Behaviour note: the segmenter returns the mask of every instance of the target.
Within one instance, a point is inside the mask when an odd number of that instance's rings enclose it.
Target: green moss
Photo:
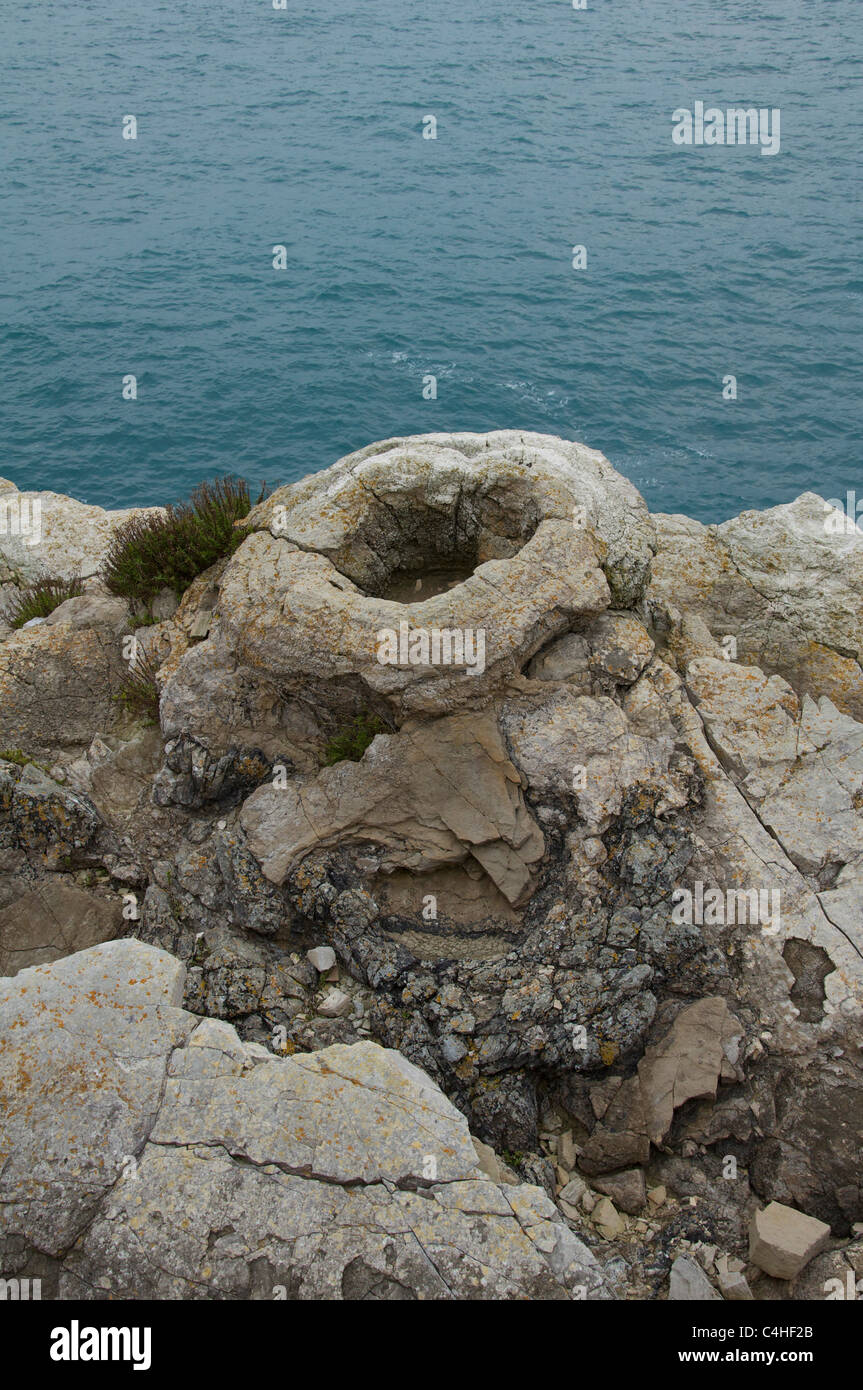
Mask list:
[[[324,761],[326,765],[331,766],[343,760],[359,761],[376,735],[387,731],[386,726],[376,715],[365,713],[356,716],[328,742],[324,751]]]
[[[105,581],[111,592],[127,599],[137,608],[147,611],[158,593],[165,588],[171,588],[179,599],[194,579],[219,560],[233,554],[248,533],[234,524],[248,515],[252,506],[247,483],[231,476],[200,484],[187,503],[170,504],[163,515],[131,517],[115,534],[106,558]],[[262,488],[258,501],[264,500],[266,489]]]
[[[30,763],[31,759],[19,749],[5,749],[0,752],[0,761],[16,764],[23,767]]]
[[[43,576],[21,590],[12,599],[7,610],[7,620],[12,628],[19,629],[28,621],[37,617],[45,618],[69,598],[81,596],[84,592],[83,583],[79,578],[66,579]]]
[[[40,763],[20,749],[13,748],[0,751],[0,761],[16,764],[21,767],[33,766],[44,772],[50,776],[50,769],[42,763]]]

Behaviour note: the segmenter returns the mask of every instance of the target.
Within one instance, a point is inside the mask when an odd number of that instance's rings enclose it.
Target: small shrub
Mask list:
[[[13,596],[7,607],[7,620],[12,628],[20,629],[29,620],[36,617],[46,618],[61,604],[70,598],[81,596],[84,592],[83,581],[79,578],[62,579],[45,576],[36,580]]]
[[[131,517],[115,534],[108,551],[104,578],[110,591],[132,602],[136,607],[147,609],[157,594],[164,588],[172,588],[178,599],[196,577],[219,560],[233,554],[248,533],[234,524],[247,516],[252,506],[247,483],[241,479],[226,477],[199,485],[188,502],[169,505],[164,515]],[[258,501],[264,500],[266,489],[262,488]]]
[[[139,654],[136,660],[129,664],[121,689],[115,698],[132,715],[143,718],[148,723],[159,723],[159,693],[156,681],[156,673],[160,664],[150,650]]]
[[[377,734],[387,732],[387,727],[377,715],[363,713],[356,716],[328,742],[324,751],[324,761],[326,765],[331,766],[343,760],[359,761]]]

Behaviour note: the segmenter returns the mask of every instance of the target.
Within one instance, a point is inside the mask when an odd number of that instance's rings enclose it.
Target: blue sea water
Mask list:
[[[229,470],[272,485],[300,477],[377,438],[436,430],[524,428],[580,439],[601,450],[641,489],[653,510],[683,511],[706,521],[789,500],[808,487],[835,498],[863,485],[859,440],[861,367],[860,86],[863,22],[860,0],[595,0],[579,11],[563,0],[289,0],[283,12],[260,0],[0,0],[4,75],[0,100],[4,166],[0,292],[1,473],[23,486],[53,488],[108,506],[178,499],[203,477]],[[781,108],[781,152],[773,158],[747,147],[678,148],[671,143],[672,111],[695,103]],[[121,399],[124,374],[137,375],[138,400]],[[738,377],[738,400],[722,400],[722,377]],[[571,268],[573,245],[587,246],[587,270]],[[121,137],[125,114],[138,117],[137,141]],[[288,248],[287,270],[272,269],[273,245]],[[422,399],[424,375],[438,377],[437,400]],[[425,115],[437,117],[437,140],[421,138]]]

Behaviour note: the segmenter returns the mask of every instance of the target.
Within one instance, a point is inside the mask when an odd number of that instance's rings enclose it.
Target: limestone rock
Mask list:
[[[608,1197],[602,1197],[596,1205],[592,1213],[591,1218],[599,1233],[604,1239],[611,1240],[622,1234],[625,1229],[625,1224],[615,1207]]]
[[[774,1278],[791,1280],[796,1277],[811,1259],[823,1249],[830,1237],[830,1228],[824,1223],[777,1202],[771,1202],[767,1207],[754,1213],[751,1220],[749,1254],[749,1260]]]
[[[647,1199],[645,1179],[642,1169],[630,1169],[593,1178],[593,1188],[611,1198],[618,1209],[630,1215],[636,1215],[643,1210]]]
[[[516,902],[529,889],[531,866],[543,855],[544,837],[525,806],[518,774],[508,759],[495,722],[481,715],[457,715],[393,735],[377,735],[360,763],[341,762],[301,788],[263,786],[244,802],[240,822],[267,878],[279,884],[304,855],[323,845],[370,842],[378,848],[385,871],[406,867],[416,873],[473,858],[510,902]]]
[[[323,946],[310,949],[305,955],[318,973],[324,973],[331,969],[336,963],[336,958],[335,953],[331,947]]]
[[[351,996],[341,989],[330,989],[323,997],[318,1007],[318,1011],[323,1017],[332,1018],[342,1017],[349,1012],[352,1006]]]
[[[679,1255],[671,1266],[668,1297],[669,1301],[702,1301],[721,1300],[721,1295],[715,1290],[698,1264],[687,1255]]]
[[[118,721],[120,713],[114,697],[120,692],[126,669],[114,620],[106,625],[79,627],[71,622],[47,622],[35,628],[13,631],[0,646],[0,746],[18,748],[33,756],[71,747],[86,748],[97,733],[103,732]]]
[[[396,714],[440,715],[483,701],[517,672],[546,640],[564,630],[577,616],[598,614],[609,602],[609,589],[590,536],[562,520],[545,520],[513,558],[487,561],[455,588],[412,605],[366,595],[322,554],[309,553],[265,532],[254,532],[240,547],[223,576],[219,607],[222,631],[229,646],[254,673],[289,688],[323,687],[335,677],[360,681],[387,701]],[[420,649],[413,660],[408,642],[431,640],[434,633],[456,633],[461,646]],[[388,653],[384,637],[399,645],[393,654]]]
[[[841,710],[861,720],[863,711],[863,532],[830,531],[830,507],[817,495],[806,492],[794,502],[760,512],[746,512],[717,526],[704,526],[685,517],[657,515],[657,550],[646,600],[651,610],[672,625],[683,614],[701,617],[715,638],[736,637],[738,659],[784,676],[800,695],[827,696]]]
[[[720,1292],[726,1301],[754,1301],[754,1296],[746,1279],[742,1273],[734,1271],[728,1271],[718,1273],[718,1281]]]
[[[13,843],[28,856],[46,856],[52,863],[87,851],[93,844],[101,828],[100,819],[94,807],[87,798],[58,784],[39,767],[29,762],[24,768],[0,760],[0,828],[5,823],[8,828],[4,836],[7,843]]]
[[[123,927],[120,899],[97,895],[55,878],[26,893],[11,904],[0,909],[0,975],[10,976],[27,967],[50,962],[115,937]]]
[[[443,555],[476,550],[480,561],[514,554],[542,519],[558,519],[596,533],[607,552],[604,565],[616,602],[626,608],[639,596],[653,548],[653,531],[642,497],[598,452],[556,437],[517,431],[498,431],[487,434],[454,433],[397,438],[373,444],[337,462],[327,472],[276,491],[249,514],[250,525],[268,528],[306,550],[319,550],[356,583],[367,588],[424,554]]]
[[[719,1080],[731,1057],[735,1057],[743,1029],[723,998],[707,997],[683,1008],[665,1037],[647,1050],[638,1065],[636,1075],[624,1081],[615,1094],[602,1121],[584,1147],[579,1163],[587,1174],[605,1174],[632,1162],[645,1163],[652,1144],[660,1144],[669,1130],[675,1110],[690,1099],[705,1096],[715,1098]]]
[[[671,768],[674,741],[662,734],[655,738],[644,736],[612,698],[585,696],[565,685],[537,699],[533,696],[506,702],[501,719],[514,759],[536,797],[562,797],[575,807],[592,835],[606,830],[612,817],[619,813],[626,793],[635,786],[653,786],[666,807],[685,804],[688,793]]]
[[[43,573],[63,578],[95,576],[102,568],[114,532],[132,516],[163,515],[164,508],[143,508],[108,511],[53,492],[19,491],[11,486],[3,493],[4,507],[16,506],[21,518],[28,517],[28,527],[23,533],[8,525],[0,530],[0,559],[25,582]]]
[[[397,1054],[366,1043],[282,1059],[239,1039],[228,1023],[196,1019],[178,1007],[183,968],[164,952],[122,939],[20,974],[0,984],[0,1197],[4,1212],[0,1253],[5,1273],[26,1275],[32,1262],[52,1258],[52,1298],[274,1298],[282,1287],[290,1298],[609,1298],[598,1262],[565,1225],[551,1202],[533,1186],[500,1186],[484,1173],[463,1118],[424,1074]]]

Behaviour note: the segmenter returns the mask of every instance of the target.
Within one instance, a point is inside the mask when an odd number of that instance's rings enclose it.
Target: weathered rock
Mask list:
[[[771,1202],[767,1207],[754,1213],[750,1225],[749,1260],[772,1277],[789,1280],[795,1278],[812,1258],[823,1250],[830,1237],[830,1228],[824,1223],[777,1202]]]
[[[708,1270],[717,1249],[742,1252],[754,1193],[824,1220],[842,1237],[863,1217],[859,1164],[863,1091],[857,1035],[863,1012],[863,727],[860,717],[858,539],[824,550],[813,500],[710,528],[661,517],[661,548],[645,595],[653,527],[638,496],[594,454],[561,442],[513,434],[388,441],[273,496],[252,513],[252,536],[134,636],[156,672],[162,730],[131,728],[111,695],[126,609],[96,587],[24,633],[0,632],[0,894],[0,920],[14,949],[66,952],[93,926],[87,902],[141,901],[131,929],[187,961],[185,1007],[238,1027],[241,1076],[270,1064],[253,1045],[275,1049],[279,1063],[375,1036],[435,1080],[479,1134],[550,1195],[577,1228],[600,1205],[590,1191],[570,1202],[579,1165],[621,1210],[644,1200],[640,1164],[673,1194],[649,1219],[689,1243]],[[368,636],[404,623],[484,632],[483,667],[381,664]],[[229,1155],[210,1194],[216,1211],[229,1188],[248,1209],[250,1126],[236,1154],[217,1139],[146,1147],[147,1170],[188,1163],[191,1192],[197,1190],[199,1149]],[[668,1267],[639,1219],[626,1223],[626,1254],[608,1278],[627,1297],[656,1297]],[[358,1237],[358,1254],[319,1287],[357,1297],[402,1295],[406,1283]],[[217,1239],[219,1295],[259,1296],[274,1280],[237,1240]],[[142,1281],[172,1294],[199,1287],[196,1249]],[[359,716],[382,730],[361,759],[324,768]],[[106,1254],[114,1216],[106,1197],[80,1277],[82,1288]],[[367,1186],[278,1168],[276,1182],[312,1181],[357,1203]],[[39,904],[70,882],[80,897],[56,931]],[[417,1174],[423,1209],[441,1205],[455,1187]],[[255,1251],[278,1245],[270,1216],[257,1230]],[[305,955],[311,946],[339,963],[322,974]],[[148,1187],[147,1212],[160,1209],[160,1176]],[[729,1154],[742,1165],[735,1184],[722,1175]],[[314,1206],[321,1230],[348,1230]],[[0,553],[0,592],[16,587]],[[784,1297],[764,1275],[758,1296]],[[119,1227],[132,1207],[119,1186]],[[730,1256],[716,1278],[743,1272]],[[452,1246],[475,1249],[453,1226]]]
[[[746,512],[720,525],[706,527],[683,516],[656,515],[658,547],[646,600],[655,616],[673,624],[683,614],[701,617],[715,638],[735,637],[738,658],[784,676],[800,695],[827,696],[840,710],[861,719],[863,708],[863,532],[830,531],[830,507],[817,495],[807,492],[793,502],[761,512]]]
[[[0,647],[0,746],[18,748],[33,756],[59,749],[88,747],[94,736],[117,723],[121,713],[115,699],[121,690],[126,668],[122,659],[120,640],[111,626],[79,627],[66,622],[45,623],[35,628],[13,631]]]
[[[531,866],[543,855],[543,836],[524,804],[518,773],[509,761],[495,723],[483,715],[459,715],[394,735],[377,735],[360,763],[341,762],[302,787],[265,785],[246,800],[240,817],[242,826],[267,878],[280,884],[306,854],[323,846],[367,843],[375,846],[384,873],[401,868],[417,873],[472,858],[510,902],[515,902],[529,890]]]
[[[686,1255],[679,1255],[674,1261],[670,1270],[668,1301],[702,1301],[721,1300],[721,1296],[713,1287],[703,1271],[695,1261]]]
[[[655,739],[644,737],[613,700],[605,696],[595,699],[563,686],[538,699],[531,697],[505,703],[501,720],[513,758],[536,799],[565,798],[587,825],[587,834],[596,835],[607,829],[612,817],[619,814],[628,790],[647,784],[657,793],[657,812],[684,805],[689,796],[685,779],[676,778],[670,764],[675,750],[673,740],[661,735]]]
[[[0,760],[0,830],[6,843],[13,844],[27,856],[38,856],[51,866],[61,865],[65,860],[79,859],[91,849],[102,828],[100,819],[92,803],[85,797],[56,783],[43,769],[32,763],[23,767]]]
[[[830,1225],[837,1235],[847,1235],[854,1220],[863,1219],[863,1189],[859,1159],[863,1137],[863,1083],[852,1053],[841,1057],[824,1056],[818,1047],[813,1056],[780,1058],[765,1073],[763,1082],[756,1087],[759,1123],[763,1136],[758,1143],[749,1169],[752,1186],[762,1198],[798,1208]]]
[[[628,607],[640,594],[653,546],[652,528],[641,496],[598,452],[558,438],[518,431],[498,431],[487,434],[435,434],[382,441],[343,458],[324,473],[276,491],[249,514],[249,523],[327,556],[337,569],[365,588],[383,584],[393,572],[416,567],[418,558],[435,559],[476,555],[480,562],[515,554],[543,519],[555,519],[595,533],[607,550],[604,565],[617,604]]]
[[[625,1229],[625,1224],[615,1207],[608,1197],[602,1197],[593,1210],[591,1218],[599,1233],[604,1239],[611,1240],[622,1234]]]
[[[754,1296],[744,1275],[736,1270],[718,1273],[718,1281],[720,1292],[726,1301],[754,1301]]]
[[[113,938],[123,929],[122,904],[117,897],[101,896],[55,878],[43,883],[0,910],[0,975],[10,976],[27,967],[47,963]]]
[[[240,1041],[229,1024],[196,1019],[178,1007],[183,967],[164,953],[124,939],[27,972],[0,986],[0,1199],[3,1203],[0,1255],[6,1274],[26,1275],[32,1261],[51,1259],[51,1296],[62,1298],[273,1298],[282,1287],[290,1298],[608,1298],[597,1261],[560,1219],[552,1203],[533,1187],[499,1186],[484,1174],[463,1119],[427,1077],[396,1054],[367,1043],[284,1060]]]
[[[824,1252],[814,1257],[789,1287],[789,1296],[798,1300],[859,1301],[863,1296],[863,1241],[859,1238],[841,1248]]]
[[[318,1007],[318,1011],[323,1017],[332,1018],[342,1017],[351,1010],[352,1002],[350,995],[339,989],[330,989],[323,997]]]
[[[0,560],[26,582],[44,573],[63,578],[95,576],[102,569],[114,532],[131,517],[163,514],[164,508],[143,508],[109,511],[54,492],[20,491],[11,484],[4,488],[2,505],[11,521],[0,529]]]
[[[306,952],[306,957],[319,973],[324,973],[331,969],[336,963],[336,958],[335,953],[331,947],[316,947]]]
[[[638,1065],[636,1076],[627,1079],[616,1092],[603,1119],[583,1149],[579,1162],[587,1174],[608,1173],[628,1162],[645,1163],[652,1144],[660,1144],[670,1128],[675,1109],[695,1097],[715,1097],[721,1076],[730,1079],[735,1076],[739,1044],[744,1031],[723,998],[708,997],[682,1009],[667,1035],[659,1043],[647,1049]]]
[[[646,1203],[646,1185],[642,1169],[629,1169],[614,1173],[607,1174],[593,1179],[593,1188],[610,1198],[618,1209],[630,1215],[636,1215],[643,1210]]]
[[[545,520],[514,558],[488,561],[454,589],[411,605],[365,595],[322,554],[311,554],[265,532],[255,532],[243,543],[223,576],[219,608],[222,630],[231,649],[240,655],[245,666],[288,688],[313,687],[325,698],[325,682],[354,680],[387,701],[397,717],[409,714],[439,715],[483,702],[517,672],[546,640],[564,630],[577,616],[598,614],[609,602],[609,590],[590,537],[564,520]],[[456,638],[431,646],[434,632],[456,634]]]

